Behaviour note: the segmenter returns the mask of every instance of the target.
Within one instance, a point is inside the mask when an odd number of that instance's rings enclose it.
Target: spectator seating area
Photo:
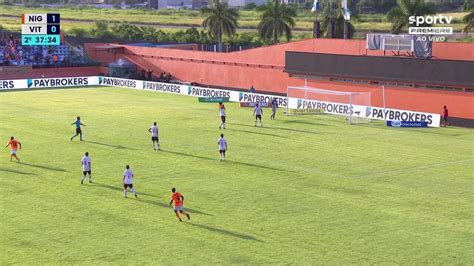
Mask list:
[[[87,63],[88,61],[85,55],[84,48],[79,46],[73,47],[65,43],[62,43],[58,46],[22,46],[21,41],[11,37],[5,40],[0,40],[0,65],[8,66],[11,65],[15,66],[30,65],[41,67],[55,67],[81,65]]]

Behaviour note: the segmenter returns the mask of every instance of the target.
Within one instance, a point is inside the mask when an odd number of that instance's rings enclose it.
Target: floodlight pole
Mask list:
[[[289,88],[287,85],[287,95],[286,99],[287,97],[286,110],[286,116],[288,116],[289,106]]]

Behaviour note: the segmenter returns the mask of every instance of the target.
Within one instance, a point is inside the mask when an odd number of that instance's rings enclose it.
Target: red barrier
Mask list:
[[[229,53],[219,53],[143,47],[124,45],[123,52],[100,50],[93,49],[96,44],[86,44],[86,50],[89,56],[104,63],[109,63],[120,58],[125,58],[135,63],[140,68],[153,70],[155,74],[165,71],[170,73],[179,80],[226,87],[241,88],[248,88],[253,85],[260,92],[269,92],[286,93],[287,86],[301,86],[305,84],[303,80],[291,77],[283,71],[285,55],[285,51],[295,51],[359,55],[364,56],[383,55],[383,51],[366,51],[364,40],[308,39],[307,40]],[[450,109],[450,114],[455,117],[468,118],[474,119],[474,100],[472,94],[464,92],[454,92],[437,90],[406,88],[391,86],[386,86],[388,106],[393,108],[427,112],[439,113],[443,105],[447,105]],[[474,60],[474,43],[433,43],[433,59]],[[323,81],[312,81],[307,85],[331,90],[352,91],[375,91],[376,95],[380,94],[380,86],[373,86],[365,84],[354,84]],[[381,100],[374,100],[374,104],[381,106]]]

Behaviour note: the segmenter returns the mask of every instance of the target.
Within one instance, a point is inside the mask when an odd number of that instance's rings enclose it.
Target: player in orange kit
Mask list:
[[[178,192],[177,193],[175,188],[172,188],[172,198],[169,204],[170,207],[173,202],[174,202],[174,210],[175,214],[181,223],[182,221],[179,214],[179,213],[183,214],[187,216],[188,220],[190,220],[190,215],[183,210],[184,200],[184,196]]]
[[[10,146],[11,150],[11,154],[10,159],[11,162],[13,157],[16,158],[17,161],[20,162],[20,160],[16,155],[18,147],[21,149],[21,143],[17,140],[15,140],[13,136],[12,136],[10,140],[5,147],[5,148],[9,146]]]

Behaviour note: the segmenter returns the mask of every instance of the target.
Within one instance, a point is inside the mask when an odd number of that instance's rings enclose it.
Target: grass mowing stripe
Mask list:
[[[98,264],[110,263],[175,264],[177,253],[181,263],[208,264],[332,263],[471,264],[474,256],[472,248],[474,201],[472,194],[474,137],[471,129],[445,128],[419,130],[391,129],[376,121],[366,125],[351,126],[338,116],[284,116],[281,108],[273,122],[265,115],[263,128],[253,127],[252,109],[239,107],[236,103],[226,104],[229,123],[226,130],[218,130],[219,120],[217,105],[197,103],[196,98],[116,88],[90,88],[86,89],[30,91],[2,93],[0,99],[0,137],[6,141],[11,134],[25,144],[19,155],[26,164],[8,163],[8,150],[0,162],[0,208],[2,212],[0,249],[5,250],[0,263],[39,263],[43,264],[76,263]],[[179,223],[168,205],[171,187],[176,187],[185,195],[185,206],[191,214],[191,223]],[[123,199],[121,177],[125,164],[130,164],[136,175],[134,183],[140,199]],[[93,184],[80,185],[81,171],[80,159],[86,150],[92,158]],[[163,152],[153,152],[147,130],[153,121],[158,121]],[[219,162],[217,150],[217,138],[222,131],[229,141],[228,162]],[[78,114],[84,121],[85,142],[68,140],[75,130],[71,124]]]

